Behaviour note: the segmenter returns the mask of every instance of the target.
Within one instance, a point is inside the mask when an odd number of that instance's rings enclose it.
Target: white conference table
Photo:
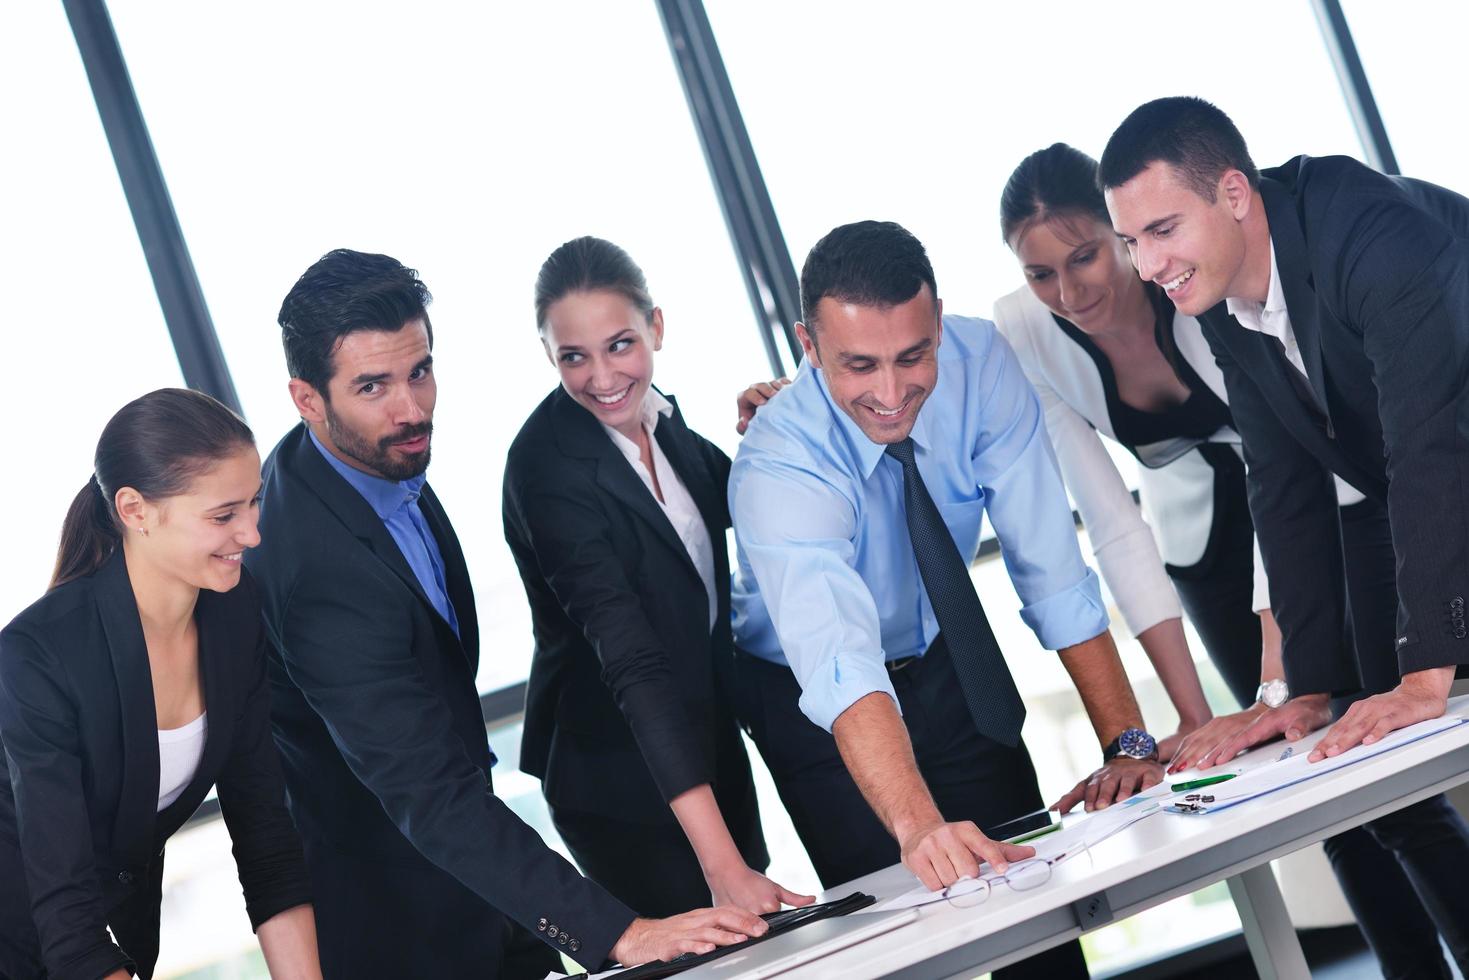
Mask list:
[[[680,975],[688,980],[748,980],[775,975],[792,980],[819,978],[971,978],[1221,880],[1227,880],[1256,967],[1263,980],[1310,980],[1305,959],[1268,861],[1469,780],[1469,723],[1216,813],[1186,816],[1157,812],[1057,866],[1043,888],[1020,892],[998,884],[984,904],[966,909],[942,902],[893,915],[891,930],[813,958],[807,954],[815,925],[799,929]],[[859,889],[884,900],[911,890],[917,880],[899,864],[826,892],[820,900],[839,898]],[[1469,695],[1450,700],[1449,714],[1469,718]],[[847,916],[853,930],[881,914]],[[1281,742],[1255,750],[1259,755],[1278,755]]]

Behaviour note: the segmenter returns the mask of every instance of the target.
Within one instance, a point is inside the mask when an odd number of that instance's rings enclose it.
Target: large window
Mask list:
[[[11,437],[0,487],[0,513],[6,514],[4,560],[0,565],[0,624],[42,595],[50,576],[62,520],[73,497],[91,475],[94,446],[107,419],[127,401],[157,387],[181,385],[181,376],[74,41],[60,3],[9,5],[0,20],[0,114],[7,147],[0,155],[0,192],[5,233],[0,238],[0,266],[7,274],[5,325],[5,418]]]
[[[1438,183],[1462,193],[1469,193],[1469,156],[1463,126],[1441,111],[1442,104],[1456,102],[1465,90],[1462,71],[1465,39],[1469,37],[1469,5],[1458,3],[1433,3],[1423,0],[1389,3],[1344,0],[1343,6],[1399,166],[1404,174]]]
[[[169,0],[113,0],[113,18],[245,410],[267,447],[293,423],[275,315],[298,274],[328,249],[343,246],[391,254],[418,269],[433,292],[439,398],[432,482],[456,524],[476,588],[482,634],[481,691],[524,679],[532,639],[524,595],[502,535],[500,490],[505,452],[524,418],[557,381],[537,339],[530,300],[538,264],[556,245],[592,233],[622,244],[642,266],[668,323],[656,381],[678,397],[689,424],[733,450],[733,394],[769,371],[653,3],[585,2],[504,6],[451,3],[327,5],[268,2],[252,5],[248,18],[229,7]]]
[[[798,266],[816,239],[837,224],[865,218],[896,219],[928,246],[947,311],[988,317],[994,299],[1022,284],[1016,263],[999,237],[998,199],[1008,175],[1026,154],[1060,140],[1099,157],[1108,135],[1132,108],[1154,97],[1189,93],[1213,100],[1240,125],[1260,166],[1279,164],[1295,153],[1361,153],[1309,4],[1250,0],[1232,6],[1226,19],[1215,6],[1156,2],[1108,4],[1076,0],[1053,0],[1044,4],[960,4],[928,0],[903,5],[843,0],[707,0],[708,11],[788,243]]]

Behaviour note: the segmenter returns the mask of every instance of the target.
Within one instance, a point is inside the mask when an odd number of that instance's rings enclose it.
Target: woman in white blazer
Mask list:
[[[1026,275],[1027,285],[995,302],[994,317],[1040,397],[1062,474],[1090,536],[1096,560],[1126,624],[1142,644],[1180,715],[1180,734],[1197,729],[1185,742],[1175,764],[1188,764],[1263,708],[1255,684],[1283,678],[1280,643],[1249,515],[1240,438],[1233,428],[1222,377],[1196,319],[1176,312],[1161,288],[1140,281],[1113,229],[1097,182],[1095,160],[1060,142],[1027,157],[1009,178],[1001,200],[1001,230]],[[1419,976],[1443,961],[1433,924],[1395,858],[1359,827],[1325,841],[1334,869],[1386,976]],[[1216,666],[1244,711],[1210,721],[1181,624],[1180,598]],[[1103,442],[1105,435],[1140,462],[1138,507]],[[1345,528],[1361,493],[1337,480],[1337,494]]]

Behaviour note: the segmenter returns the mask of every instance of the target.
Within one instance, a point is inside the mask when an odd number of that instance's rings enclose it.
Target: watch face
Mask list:
[[[1271,708],[1279,707],[1287,701],[1289,696],[1288,686],[1285,681],[1278,679],[1273,679],[1262,684],[1258,696],[1259,700]]]
[[[1128,728],[1119,737],[1119,753],[1138,759],[1148,758],[1156,753],[1156,740],[1144,730],[1137,728]]]

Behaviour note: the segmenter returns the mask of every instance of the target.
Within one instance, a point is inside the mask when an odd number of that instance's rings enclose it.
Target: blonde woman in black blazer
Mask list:
[[[686,426],[675,404],[652,387],[653,352],[662,344],[663,318],[649,296],[642,273],[622,249],[601,239],[581,238],[562,245],[543,264],[536,288],[537,319],[544,345],[563,382],[530,415],[509,451],[503,496],[505,531],[531,604],[536,646],[528,687],[521,767],[541,780],[557,830],[585,872],[642,915],[669,915],[714,902],[762,912],[813,900],[790,892],[761,874],[768,862],[747,758],[726,692],[732,652],[725,487],[730,460]]]
[[[164,388],[126,405],[105,428],[96,453],[96,474],[79,493],[68,514],[52,588],[0,633],[0,976],[122,980],[131,972],[150,978],[157,958],[164,845],[215,786],[231,837],[248,910],[273,977],[319,978],[314,923],[299,842],[287,812],[269,722],[263,624],[254,585],[240,566],[240,554],[255,542],[259,461],[249,429],[225,407],[197,392]],[[180,729],[199,733],[191,751],[177,756],[167,736]]]

